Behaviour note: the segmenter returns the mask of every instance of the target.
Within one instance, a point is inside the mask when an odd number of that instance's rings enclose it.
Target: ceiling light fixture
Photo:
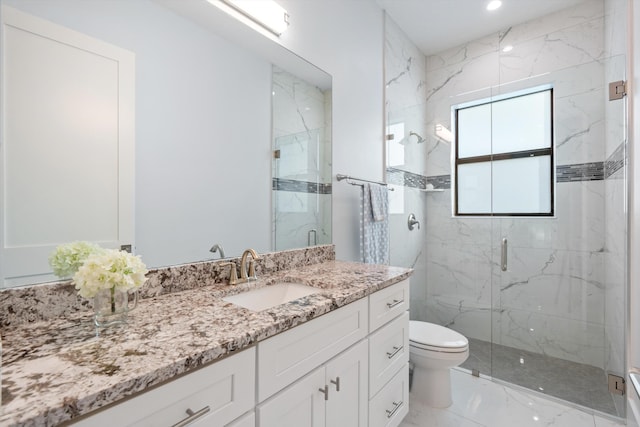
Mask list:
[[[224,10],[231,15],[242,21],[238,14],[265,29],[276,36],[280,36],[289,27],[289,16],[286,10],[273,0],[207,0],[212,4]],[[225,5],[226,8],[220,7]]]
[[[486,9],[489,11],[493,11],[501,7],[502,3],[500,0],[493,0],[487,4]]]

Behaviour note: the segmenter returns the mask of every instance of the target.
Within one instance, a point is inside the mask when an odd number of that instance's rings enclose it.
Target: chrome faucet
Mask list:
[[[255,261],[260,258],[257,253],[254,249],[249,248],[243,252],[241,259],[240,271],[241,277],[239,282],[241,283],[253,280],[258,280],[255,271]],[[247,255],[251,255],[252,258],[249,262],[248,269],[247,273]]]
[[[210,252],[215,253],[218,251],[219,251],[220,255],[220,259],[225,258],[225,255],[224,250],[221,244],[215,244],[211,247]]]

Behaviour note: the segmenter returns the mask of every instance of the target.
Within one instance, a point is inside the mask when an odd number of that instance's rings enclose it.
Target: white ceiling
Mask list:
[[[486,11],[486,5],[490,0],[375,0],[403,30],[425,55],[433,54],[462,44],[468,41],[477,39],[509,27],[580,3],[585,0],[504,0],[501,8],[492,12]]]

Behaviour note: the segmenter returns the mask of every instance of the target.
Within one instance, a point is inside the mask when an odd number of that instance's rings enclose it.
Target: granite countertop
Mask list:
[[[2,332],[2,411],[0,415],[0,425],[56,425],[100,408],[211,362],[366,296],[410,276],[411,269],[335,261],[329,261],[260,277],[257,282],[232,286],[221,284],[144,299],[131,314],[128,326],[107,329],[96,338],[91,311],[76,313],[64,318],[6,328]],[[298,282],[321,288],[321,292],[259,312],[254,312],[224,301],[221,297],[280,281]]]

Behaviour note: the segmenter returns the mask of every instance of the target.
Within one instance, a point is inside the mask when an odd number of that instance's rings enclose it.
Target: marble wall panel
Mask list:
[[[539,37],[556,32],[562,29],[573,27],[604,16],[604,9],[602,0],[587,0],[577,5],[512,27],[502,35],[501,45],[513,45]]]
[[[523,310],[511,309],[501,310],[499,323],[495,324],[496,332],[493,339],[499,344],[560,358],[567,360],[599,367],[604,365],[604,325],[600,323],[585,322]]]
[[[589,63],[604,58],[603,34],[604,18],[597,18],[551,33],[516,44],[510,52],[501,54],[500,65],[500,82],[509,82],[559,70],[581,64]]]
[[[470,41],[466,44],[449,49],[442,52],[431,55],[426,58],[426,68],[428,72],[443,68],[464,64],[479,57],[496,52],[498,48],[500,35],[498,33],[494,33],[476,40]]]
[[[422,319],[432,323],[443,325],[456,331],[468,337],[490,342],[492,341],[492,325],[493,319],[499,318],[499,313],[492,308],[490,304],[477,303],[467,296],[459,295],[448,295],[434,296],[430,295],[425,304],[426,318]]]
[[[604,320],[604,255],[600,252],[587,252],[565,251],[553,249],[534,249],[509,247],[508,270],[500,275],[499,289],[500,293],[500,308],[505,309],[516,309],[555,317],[602,324]]]
[[[407,37],[393,20],[385,15],[385,97],[387,105],[387,112],[400,110],[424,103],[425,90],[424,83],[425,76],[426,58],[413,43]]]
[[[563,97],[555,96],[554,110],[555,120],[555,157],[557,165],[584,163],[602,161],[604,153],[603,144],[605,137],[605,123],[603,111],[605,91],[600,83],[597,87],[593,87],[590,91]]]

